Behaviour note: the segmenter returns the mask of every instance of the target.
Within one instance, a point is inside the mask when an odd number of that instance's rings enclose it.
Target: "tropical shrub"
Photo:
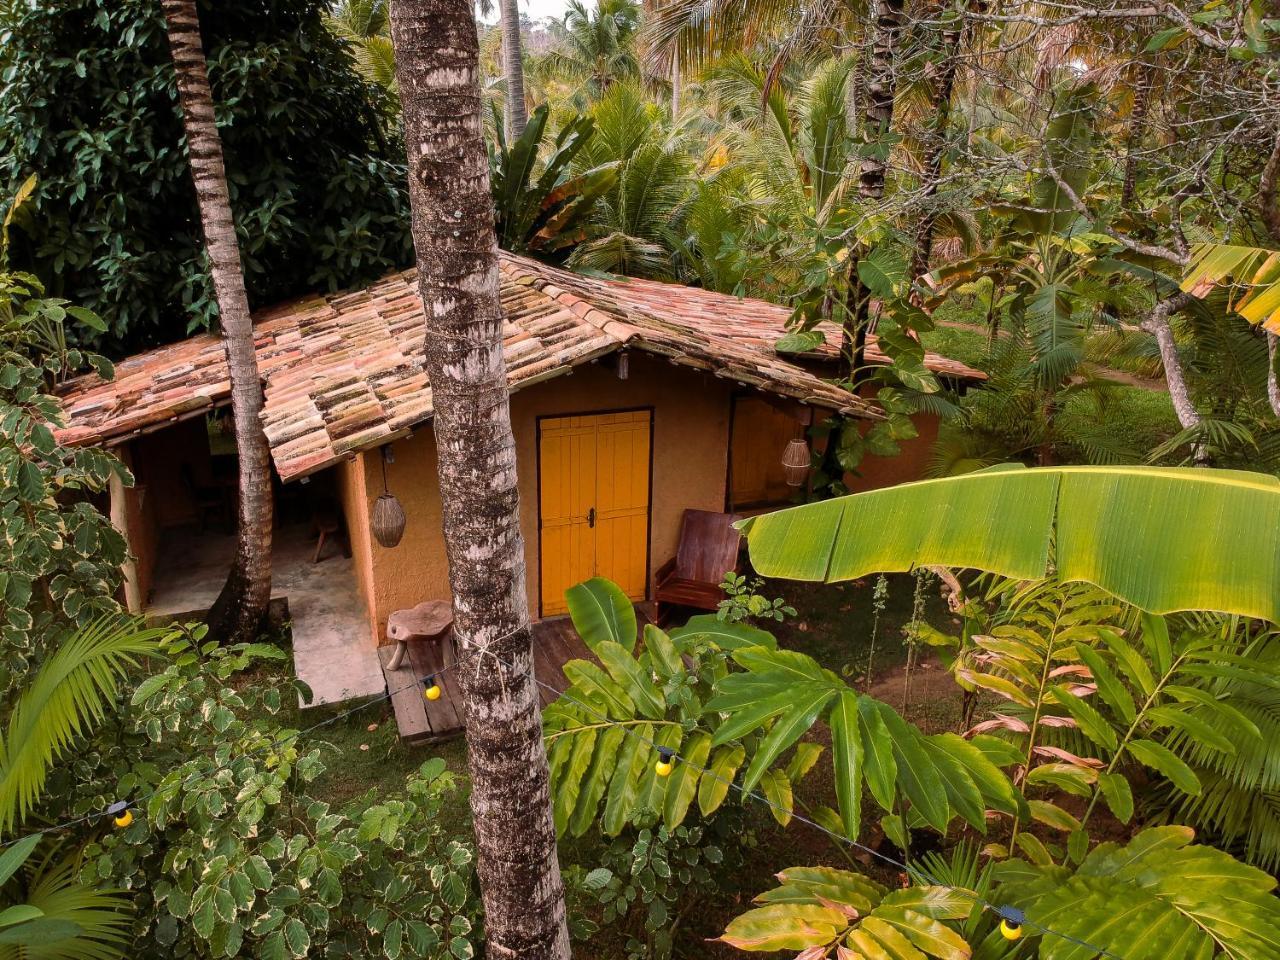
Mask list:
[[[671,955],[674,942],[683,920],[702,898],[719,890],[724,878],[740,866],[743,841],[741,818],[720,816],[706,825],[684,824],[671,830],[662,824],[613,839],[603,854],[601,865],[583,875],[580,882],[601,908],[599,924],[592,928],[626,926],[632,931],[626,942],[627,960],[664,960]]]
[[[338,957],[472,957],[478,917],[470,847],[447,833],[438,820],[445,803],[455,802],[456,782],[439,759],[427,761],[397,797],[366,795],[337,810],[307,795],[306,788],[325,770],[323,744],[299,739],[271,718],[296,691],[286,684],[244,682],[243,672],[287,657],[280,649],[262,643],[219,648],[202,641],[203,627],[168,644],[169,666],[139,683],[117,728],[72,763],[67,777],[75,784],[75,812],[100,810],[118,799],[137,803],[132,825],[99,837],[85,848],[83,874],[128,889],[135,912],[133,942],[176,957],[256,957],[265,960],[321,954]]]
[[[58,0],[35,7],[20,3],[0,6],[0,71],[0,189],[11,188],[35,171],[42,179],[13,255],[14,263],[43,277],[52,291],[75,299],[104,318],[107,340],[124,348],[172,340],[213,325],[216,311],[198,231],[195,200],[176,101],[174,76],[159,0]],[[367,281],[410,262],[411,250],[402,150],[382,129],[376,92],[356,73],[348,48],[325,28],[323,0],[284,0],[273,4],[201,2],[199,11],[249,295],[257,306],[324,286],[331,289]]]
[[[568,169],[593,134],[593,122],[588,116],[577,117],[563,126],[556,136],[550,156],[539,157],[547,131],[548,111],[544,104],[534,110],[522,135],[510,145],[504,140],[501,121],[495,122],[497,144],[490,152],[491,181],[499,246],[516,253],[525,253],[558,262],[563,260],[575,245],[587,237],[585,225],[599,196],[615,186],[617,165],[611,162],[569,178]]]
[[[112,478],[131,484],[130,474],[117,459],[102,449],[70,447],[58,443],[52,430],[62,423],[61,407],[49,388],[91,363],[102,377],[112,377],[111,365],[104,359],[70,345],[63,327],[69,318],[92,332],[105,329],[95,313],[58,297],[50,297],[36,276],[8,269],[9,231],[17,211],[36,187],[34,177],[23,185],[0,226],[0,560],[0,692],[12,689],[39,660],[38,638],[51,639],[60,627],[87,625],[99,617],[119,611],[114,598],[126,552],[123,538],[90,501],[105,492]]]
[[[755,747],[722,726],[722,715],[708,706],[714,684],[731,668],[727,652],[739,646],[775,645],[772,636],[748,624],[723,622],[713,615],[693,618],[685,627],[667,633],[651,623],[645,626],[643,646],[637,647],[637,622],[632,604],[615,584],[598,577],[570,589],[566,594],[574,626],[603,666],[572,659],[563,668],[570,685],[544,712],[544,727],[552,778],[554,819],[558,833],[581,836],[598,824],[606,836],[616,836],[629,826],[645,829],[658,820],[673,831],[694,811],[703,819],[713,816],[729,798],[730,786]],[[792,810],[793,784],[809,771],[821,750],[814,744],[801,747],[801,759],[787,770],[770,770],[763,787],[776,805],[771,810],[781,824],[789,821]],[[663,750],[677,753],[684,760],[665,778],[655,769]]]

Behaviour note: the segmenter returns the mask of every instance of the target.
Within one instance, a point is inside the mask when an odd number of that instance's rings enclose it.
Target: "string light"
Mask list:
[[[435,701],[441,698],[442,691],[434,675],[430,675],[422,679],[423,691],[423,696],[426,701]]]
[[[132,825],[134,818],[127,801],[118,801],[108,807],[107,814],[113,816],[113,821],[116,828],[120,829],[124,829]]]
[[[1006,939],[1012,941],[1016,941],[1022,937],[1022,921],[1026,918],[1022,916],[1022,912],[1014,908],[1005,906],[1002,911],[1005,915],[1002,917],[999,928],[1002,936]],[[1008,913],[1017,913],[1022,920],[1015,921],[1009,918]]]
[[[673,769],[675,753],[671,748],[658,747],[659,760],[655,763],[655,772],[660,777],[664,777],[669,776]]]

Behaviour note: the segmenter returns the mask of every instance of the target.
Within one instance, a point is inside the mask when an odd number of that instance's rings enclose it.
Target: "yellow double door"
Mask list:
[[[591,415],[545,418],[540,421],[540,571],[542,615],[549,616],[567,612],[564,596],[566,588],[597,575],[615,581],[632,600],[640,601],[647,595],[651,416],[650,410]]]

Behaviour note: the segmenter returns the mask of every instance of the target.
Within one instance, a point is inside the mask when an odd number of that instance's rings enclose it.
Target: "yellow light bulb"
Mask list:
[[[655,765],[655,770],[658,776],[665,777],[669,775],[673,770],[673,766],[672,762],[660,760]]]
[[[131,810],[126,809],[114,817],[114,824],[119,829],[124,829],[130,826],[134,819]]]
[[[431,701],[436,701],[441,697],[442,693],[441,688],[436,684],[432,684],[424,690],[424,699]]]
[[[1022,928],[1020,924],[1012,923],[1006,919],[1002,919],[1000,926],[1000,932],[1005,939],[1012,941],[1019,940],[1022,936]]]

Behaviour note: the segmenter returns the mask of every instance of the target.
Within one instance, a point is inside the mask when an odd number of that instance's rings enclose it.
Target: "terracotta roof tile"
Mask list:
[[[504,352],[512,391],[566,372],[574,366],[629,345],[782,396],[864,417],[879,417],[878,408],[776,354],[772,345],[783,331],[789,311],[783,307],[669,284],[584,277],[503,252],[500,261],[502,303],[505,309]],[[386,277],[363,290],[302,298],[261,311],[254,317],[259,369],[265,385],[264,426],[278,473],[286,481],[322,468],[347,454],[378,445],[431,418],[432,396],[422,363],[423,319],[413,270]],[[110,384],[89,375],[68,383],[61,394],[68,425],[57,432],[64,443],[113,443],[230,402],[225,356],[219,337],[205,334],[123,360]],[[927,364],[939,374],[975,378],[982,374],[955,362],[929,354]],[[834,357],[839,332],[833,328],[822,351]],[[868,359],[883,357],[871,346]]]

